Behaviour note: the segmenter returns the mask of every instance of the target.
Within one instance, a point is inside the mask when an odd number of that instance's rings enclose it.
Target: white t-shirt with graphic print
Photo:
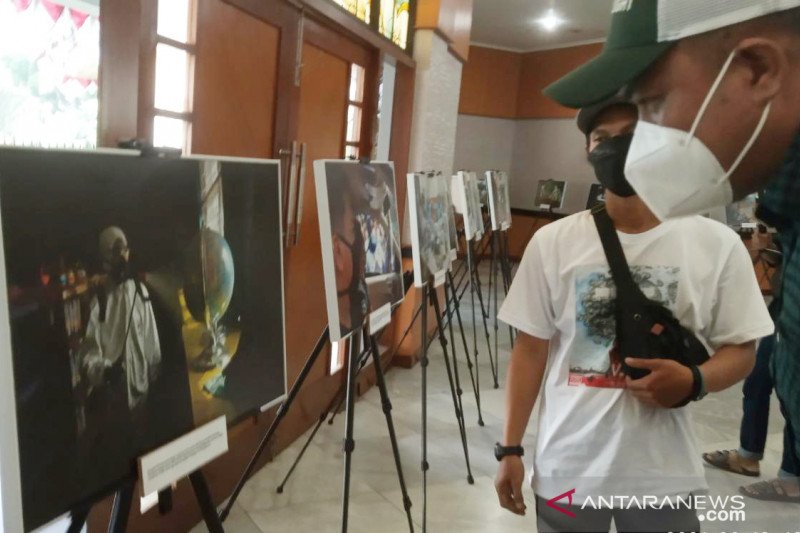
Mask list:
[[[639,402],[624,387],[624,377],[619,374],[619,358],[612,350],[615,334],[613,281],[591,213],[587,210],[542,227],[529,243],[498,318],[526,334],[552,341],[540,403],[532,485],[537,495],[549,499],[576,488],[572,504],[580,504],[589,496],[662,496],[686,494],[708,488],[687,409],[654,408]],[[683,325],[694,332],[712,351],[724,345],[748,342],[771,334],[774,328],[756,280],[750,256],[737,234],[722,224],[699,216],[671,220],[641,234],[619,234],[632,274],[646,295],[668,306]]]

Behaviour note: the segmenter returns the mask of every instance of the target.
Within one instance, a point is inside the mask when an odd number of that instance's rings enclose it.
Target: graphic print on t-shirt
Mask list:
[[[621,369],[622,358],[615,349],[616,323],[614,315],[616,290],[608,267],[594,266],[586,266],[576,269],[576,335],[569,358],[569,385],[611,388],[625,388],[625,377]],[[632,266],[631,271],[634,279],[646,297],[662,304],[674,311],[678,292],[680,268],[671,266]]]

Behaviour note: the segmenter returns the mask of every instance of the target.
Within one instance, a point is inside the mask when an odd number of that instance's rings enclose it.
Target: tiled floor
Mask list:
[[[456,330],[470,456],[475,485],[469,485],[442,354],[438,342],[433,344],[428,371],[428,530],[432,532],[496,533],[537,531],[533,513],[521,518],[499,508],[492,483],[497,464],[491,453],[494,443],[501,438],[504,402],[502,385],[509,352],[508,329],[500,329],[500,389],[493,389],[484,333],[480,324],[478,340],[482,411],[485,427],[479,427],[475,399],[464,362],[462,344]],[[274,491],[304,442],[302,438],[254,476],[243,491],[225,526],[229,533],[296,532],[322,533],[340,531],[343,456],[341,448],[345,416],[339,415],[332,426],[323,425],[282,495]],[[377,389],[372,389],[356,402],[355,432],[356,446],[353,456],[349,531],[390,533],[409,531]],[[393,414],[408,489],[413,503],[412,512],[416,532],[422,530],[421,420],[421,367],[409,370],[394,368],[387,374],[388,386],[394,407]],[[702,451],[737,447],[741,411],[741,392],[738,386],[691,406]],[[777,532],[800,531],[800,505],[746,501],[747,522],[734,524],[704,522],[705,532],[714,533],[725,531],[762,531]],[[764,476],[773,476],[780,462],[783,423],[775,400],[771,415],[766,457],[761,466]],[[752,479],[707,469],[712,494],[735,495],[739,485]],[[472,337],[468,292],[463,302],[466,334],[471,347]],[[529,430],[523,444],[531,450],[534,434]],[[205,531],[201,523],[193,531]]]

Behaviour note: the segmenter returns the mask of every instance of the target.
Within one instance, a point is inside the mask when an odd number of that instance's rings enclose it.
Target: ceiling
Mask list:
[[[541,49],[554,48],[602,40],[605,36],[610,20],[611,7],[614,0],[474,0],[473,23],[471,40],[473,44],[479,44],[519,51],[529,51]],[[544,15],[550,7],[554,8],[557,14],[568,21],[554,31],[549,32],[540,27],[536,20]]]

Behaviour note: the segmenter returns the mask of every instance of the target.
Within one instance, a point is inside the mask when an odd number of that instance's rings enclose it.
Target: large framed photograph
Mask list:
[[[386,316],[386,310],[400,303],[404,295],[402,277],[400,235],[394,167],[391,162],[376,162],[365,164],[353,161],[320,160],[314,162],[314,168],[327,306],[331,340],[336,341],[346,338],[363,325],[369,316]]]
[[[563,209],[567,184],[565,181],[547,180],[539,180],[536,194],[534,202],[538,209],[550,210]]]
[[[453,178],[453,202],[458,212],[463,215],[464,223],[465,235],[467,241],[478,240],[483,236],[484,226],[476,173],[467,171],[459,171]]]
[[[408,191],[415,286],[422,287],[426,282],[438,287],[443,282],[450,263],[450,220],[448,215],[451,202],[447,182],[441,172],[408,174]]]
[[[511,215],[509,185],[509,181],[507,173],[503,171],[486,171],[486,180],[488,184],[489,203],[492,226],[492,231],[505,231],[510,228],[512,219]]]
[[[276,161],[259,161],[243,159],[198,157],[201,193],[201,230],[198,238],[192,241],[194,261],[200,268],[187,274],[186,278],[195,280],[197,285],[184,284],[184,299],[182,335],[189,368],[189,381],[195,425],[201,425],[224,414],[231,423],[259,409],[267,408],[281,401],[286,393],[283,280],[280,197],[281,193],[280,167]]]
[[[136,475],[136,458],[223,413],[231,423],[286,395],[283,323],[279,162],[231,160],[149,158],[129,151],[74,152],[0,148],[0,223],[2,227],[0,298],[2,302],[0,357],[14,377],[14,386],[2,389],[0,396],[16,415],[16,421],[6,420],[4,434],[15,432],[16,469],[8,470],[6,448],[2,451],[3,501],[14,501],[13,490],[18,487],[24,530],[34,529],[67,511],[101,497]]]

